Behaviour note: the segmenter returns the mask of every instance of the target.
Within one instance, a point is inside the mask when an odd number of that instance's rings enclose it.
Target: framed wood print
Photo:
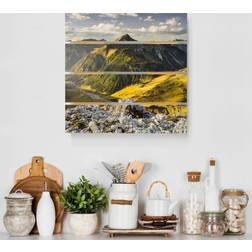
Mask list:
[[[146,13],[104,13],[100,14],[66,13],[65,18],[65,127],[67,133],[182,133],[187,133],[188,124],[187,117],[187,87],[188,83],[187,62],[187,14],[165,13],[156,14]]]

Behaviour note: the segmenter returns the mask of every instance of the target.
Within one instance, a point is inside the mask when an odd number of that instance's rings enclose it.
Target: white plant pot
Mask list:
[[[69,213],[68,216],[68,218],[69,232],[75,235],[89,235],[93,234],[97,231],[98,225],[98,218],[96,213],[92,214],[75,214]]]

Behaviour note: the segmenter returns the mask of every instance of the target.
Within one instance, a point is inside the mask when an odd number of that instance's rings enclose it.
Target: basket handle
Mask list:
[[[163,185],[165,189],[165,197],[168,198],[170,197],[170,192],[168,191],[168,187],[166,183],[162,181],[154,181],[150,186],[147,192],[147,196],[150,197],[151,191],[153,189],[154,185],[159,184]]]

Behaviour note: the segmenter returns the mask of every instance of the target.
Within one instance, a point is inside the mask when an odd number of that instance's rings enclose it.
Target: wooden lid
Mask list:
[[[191,172],[187,172],[188,181],[191,182],[199,182],[201,177],[201,172],[193,171],[189,171]]]

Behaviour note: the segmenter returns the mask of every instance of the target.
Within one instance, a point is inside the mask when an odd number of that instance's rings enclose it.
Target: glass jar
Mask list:
[[[201,176],[201,172],[187,172],[187,190],[185,198],[183,202],[183,233],[188,234],[200,234],[201,232],[201,228],[200,213],[205,210],[204,209],[204,192],[201,181],[200,182]]]
[[[226,223],[225,216],[224,212],[203,212],[200,214],[201,224],[201,233],[202,235],[213,236],[223,236],[226,230]]]
[[[245,209],[248,203],[249,199],[248,195],[242,190],[238,189],[227,189],[223,190],[221,195],[221,199],[227,222],[227,229],[226,234],[236,234],[240,235],[245,233],[246,231],[245,214]]]

